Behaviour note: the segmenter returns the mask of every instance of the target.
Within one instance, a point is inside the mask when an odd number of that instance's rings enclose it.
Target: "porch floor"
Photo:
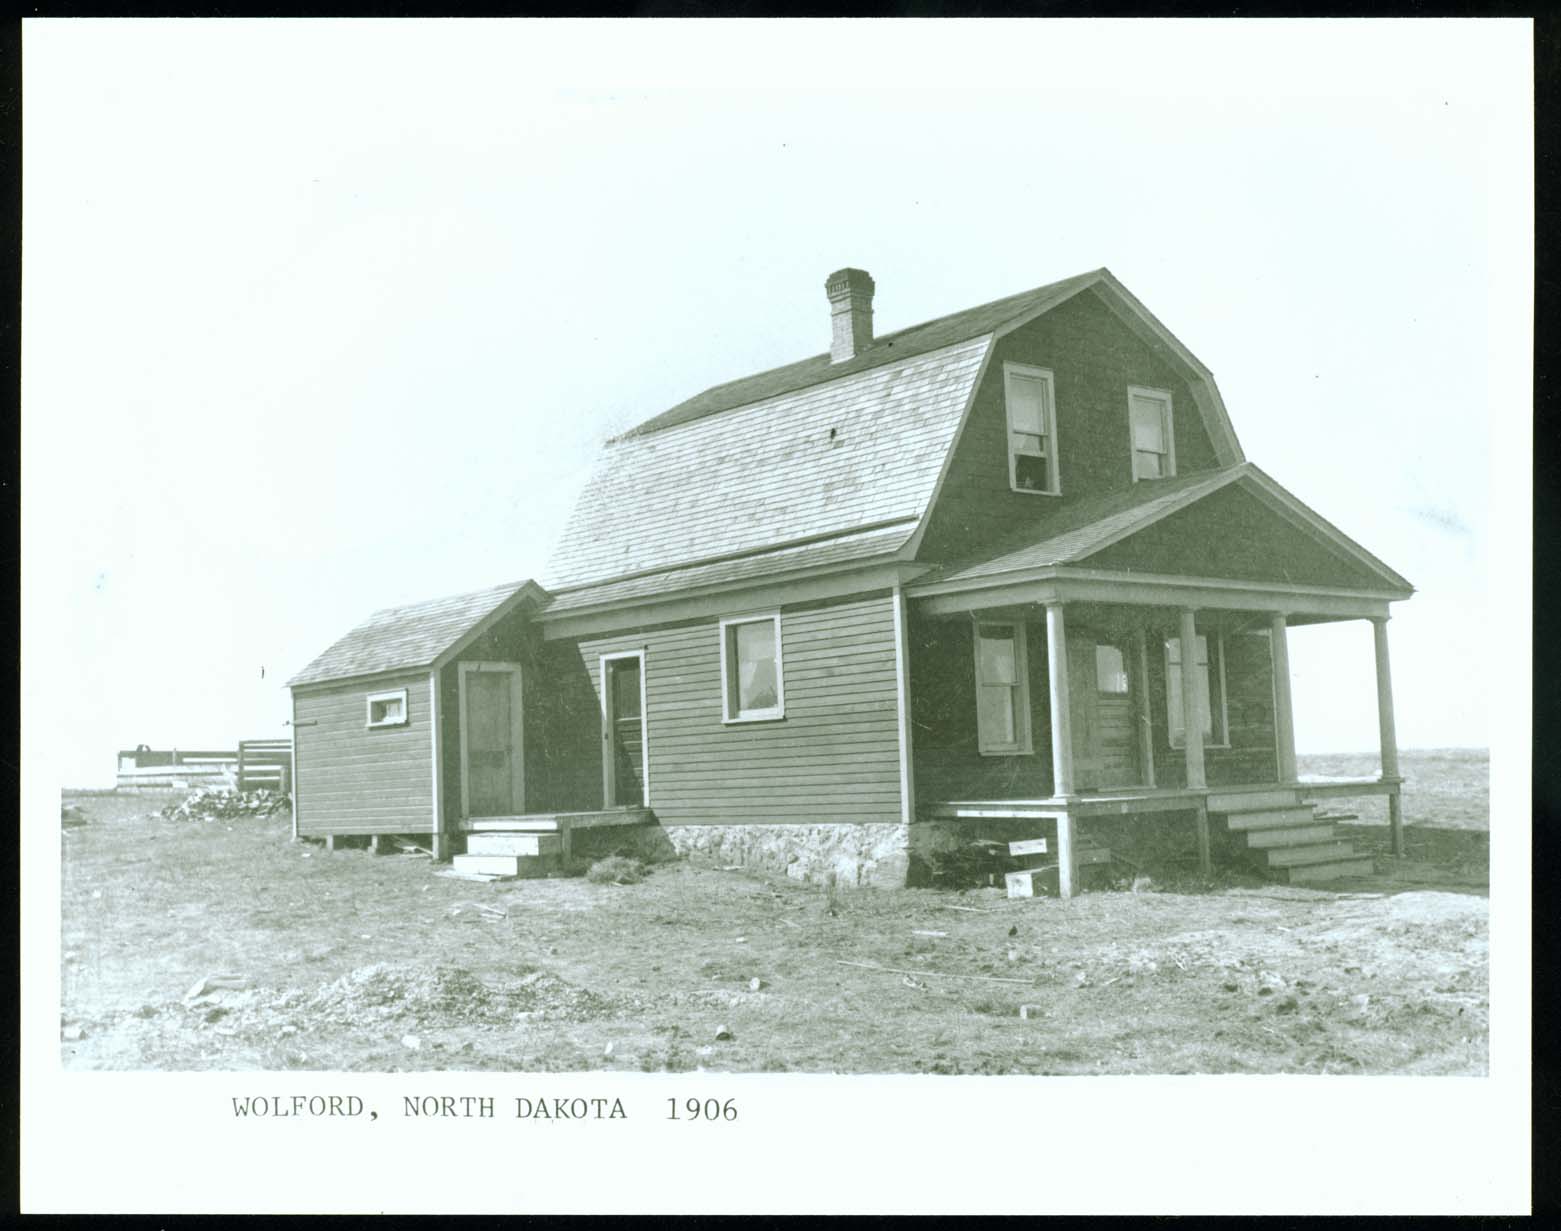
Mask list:
[[[924,807],[927,815],[941,819],[995,819],[1054,818],[1065,814],[1076,818],[1094,815],[1125,815],[1141,812],[1174,811],[1205,807],[1215,812],[1256,803],[1261,796],[1265,805],[1280,802],[1301,803],[1320,798],[1398,793],[1401,778],[1373,777],[1222,785],[1200,788],[1170,787],[1132,787],[1082,791],[1073,795],[1028,799],[965,800],[937,801]]]

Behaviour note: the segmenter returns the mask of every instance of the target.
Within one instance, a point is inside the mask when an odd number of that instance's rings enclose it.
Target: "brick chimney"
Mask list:
[[[845,267],[828,276],[825,287],[831,308],[831,362],[836,363],[847,361],[864,352],[873,343],[872,308],[874,282],[866,271]]]

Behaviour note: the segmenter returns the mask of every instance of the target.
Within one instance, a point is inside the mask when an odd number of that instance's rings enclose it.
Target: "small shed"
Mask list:
[[[524,756],[521,738],[509,738],[508,728],[521,723],[520,685],[523,662],[530,654],[526,615],[546,594],[535,582],[524,580],[470,593],[378,611],[333,644],[288,682],[292,693],[294,836],[376,835],[390,833],[429,834],[437,857],[445,856],[444,816],[448,797],[456,792],[505,793],[517,812],[523,802]],[[485,715],[506,729],[491,751],[459,748],[447,733],[453,713],[464,713],[466,692],[480,697]]]

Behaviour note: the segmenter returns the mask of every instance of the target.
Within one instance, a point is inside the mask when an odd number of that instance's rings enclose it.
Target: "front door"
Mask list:
[[[1143,781],[1139,765],[1136,684],[1129,644],[1083,628],[1068,637],[1070,706],[1074,749],[1074,774],[1076,788],[1085,790],[1142,785]]]
[[[513,816],[523,811],[523,771],[521,673],[516,663],[461,663],[459,679],[463,810],[467,817]]]
[[[636,806],[645,804],[645,740],[642,679],[644,659],[637,654],[602,658],[604,706],[604,792],[606,807]]]

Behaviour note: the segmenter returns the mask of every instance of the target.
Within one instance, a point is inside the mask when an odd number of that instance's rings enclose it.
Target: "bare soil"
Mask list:
[[[68,1068],[192,1070],[671,1070],[1093,1074],[1227,1072],[1485,1074],[1488,1064],[1487,832],[1414,826],[1407,860],[1388,858],[1383,825],[1353,825],[1349,836],[1378,855],[1381,876],[1334,891],[1272,885],[1230,868],[1205,885],[1178,863],[1148,869],[1073,899],[1006,900],[999,889],[840,892],[689,860],[654,866],[640,883],[595,883],[580,877],[477,884],[436,877],[427,859],[289,842],[287,817],[206,821],[158,817],[169,797],[66,794],[83,818],[64,827],[62,1055]]]

